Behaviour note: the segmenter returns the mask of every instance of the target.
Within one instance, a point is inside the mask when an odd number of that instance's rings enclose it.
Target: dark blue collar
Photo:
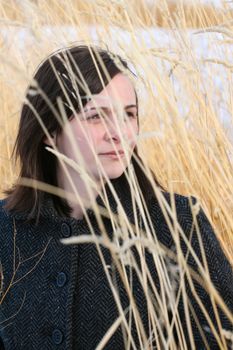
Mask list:
[[[117,201],[113,194],[111,189],[108,184],[105,184],[104,188],[100,194],[96,198],[96,203],[98,207],[102,207],[106,211],[110,211],[115,214],[118,214]],[[117,182],[111,182],[116,193],[118,199],[121,203],[125,211],[128,218],[133,217],[133,211],[130,191],[129,186],[127,188],[125,182],[123,185]],[[49,194],[45,194],[41,209],[40,210],[39,220],[46,218],[51,219],[57,221],[64,219],[65,217],[60,215],[56,209],[53,196]],[[30,211],[25,211],[23,212],[14,212],[10,215],[17,220],[37,220],[36,214],[30,216]],[[91,218],[95,217],[95,213],[93,207],[86,208],[87,215]],[[100,215],[105,216],[104,213]],[[79,221],[85,220],[84,218]],[[107,197],[107,200],[104,199]]]

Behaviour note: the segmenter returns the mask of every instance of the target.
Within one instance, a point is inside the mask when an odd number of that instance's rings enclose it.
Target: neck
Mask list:
[[[71,217],[78,219],[82,219],[84,215],[85,208],[89,208],[93,200],[95,200],[98,195],[101,191],[102,186],[101,182],[97,182],[93,180],[95,183],[95,189],[93,186],[88,186],[89,180],[83,180],[76,171],[70,170],[69,173],[70,180],[68,177],[59,167],[57,176],[58,178],[58,184],[59,188],[62,188],[65,192],[74,194],[76,198],[72,201],[68,195],[66,199],[68,203],[71,208]],[[88,188],[89,187],[89,191]]]

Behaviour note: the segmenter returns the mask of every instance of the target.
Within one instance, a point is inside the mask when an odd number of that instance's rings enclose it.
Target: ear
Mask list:
[[[56,144],[56,136],[55,132],[51,133],[50,132],[50,137],[44,136],[43,141],[44,144],[50,146],[54,146],[52,145]]]

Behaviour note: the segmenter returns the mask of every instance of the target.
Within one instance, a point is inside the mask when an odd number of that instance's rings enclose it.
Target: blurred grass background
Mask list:
[[[223,2],[221,6],[206,4],[200,1],[165,1],[121,0],[58,1],[0,0],[0,121],[0,191],[3,197],[3,191],[13,183],[17,176],[17,167],[11,162],[10,158],[15,137],[22,103],[26,87],[38,63],[54,49],[76,42],[85,42],[106,43],[110,49],[118,52],[131,61],[137,75],[135,82],[139,95],[141,138],[139,146],[141,154],[145,156],[161,184],[170,191],[199,197],[227,254],[232,260],[233,246],[233,155],[232,114],[233,107],[232,80],[233,65],[231,61],[233,37],[232,33],[233,13],[230,3]],[[199,54],[200,45],[205,55]]]

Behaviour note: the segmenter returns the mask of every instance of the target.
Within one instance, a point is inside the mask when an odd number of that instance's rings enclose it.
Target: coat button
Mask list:
[[[58,287],[63,287],[65,285],[67,278],[66,274],[64,272],[60,272],[57,276],[56,282]]]
[[[71,229],[69,225],[65,223],[62,223],[61,228],[62,233],[64,237],[70,237],[71,235]]]
[[[58,345],[62,343],[63,339],[63,333],[58,329],[54,329],[52,333],[52,340],[54,344]]]

